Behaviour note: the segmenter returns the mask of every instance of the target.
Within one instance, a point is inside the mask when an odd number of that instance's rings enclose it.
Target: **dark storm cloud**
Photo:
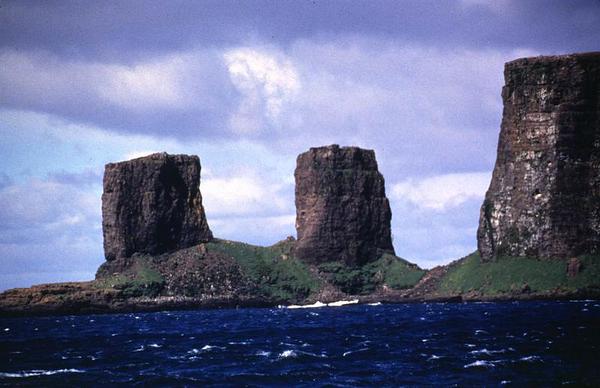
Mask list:
[[[424,0],[420,1],[203,1],[199,2],[177,1],[40,2],[17,1],[3,2],[0,11],[0,33],[2,45],[23,50],[35,49],[50,50],[68,57],[115,59],[122,61],[157,52],[189,49],[193,47],[223,47],[257,39],[268,43],[285,45],[297,39],[332,34],[376,35],[437,45],[452,45],[464,47],[505,47],[524,46],[550,52],[594,50],[598,48],[600,3],[596,0],[582,1],[543,0],[515,1],[500,0],[492,1],[471,0],[455,1]]]

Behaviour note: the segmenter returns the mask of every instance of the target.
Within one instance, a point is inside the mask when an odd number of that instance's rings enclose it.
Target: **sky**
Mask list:
[[[202,164],[201,189],[209,225],[215,236],[267,246],[295,233],[294,174],[296,156],[312,147],[336,144],[374,149],[391,204],[393,240],[396,254],[425,268],[447,263],[475,250],[479,210],[493,170],[502,110],[503,63],[520,57],[600,50],[600,1],[459,0],[379,1],[105,1],[101,2],[5,1],[0,3],[0,290],[50,282],[92,279],[103,259],[101,217],[102,176],[104,164],[162,151],[199,155]]]

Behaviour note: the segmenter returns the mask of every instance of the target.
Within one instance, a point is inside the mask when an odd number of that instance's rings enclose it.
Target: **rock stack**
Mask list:
[[[119,163],[106,164],[103,183],[102,210],[105,259],[112,260],[122,257],[128,257],[135,253],[157,254],[189,247],[193,245],[211,240],[212,236],[205,215],[199,188],[201,167],[198,156],[178,155],[169,155],[165,153],[159,153]]]
[[[491,184],[481,209],[478,233],[478,248],[484,260],[500,256],[529,256],[547,258],[567,258],[585,253],[600,253],[600,52],[592,53],[519,59],[505,64],[505,85],[502,92],[504,108],[496,163]]]
[[[385,194],[384,178],[378,169],[374,151],[361,149],[356,147],[331,146],[314,148],[298,156],[295,177],[296,226],[298,237],[295,248],[295,256],[306,262],[316,264],[325,262],[340,261],[352,266],[359,265],[378,258],[384,252],[394,253],[391,236],[391,210]]]

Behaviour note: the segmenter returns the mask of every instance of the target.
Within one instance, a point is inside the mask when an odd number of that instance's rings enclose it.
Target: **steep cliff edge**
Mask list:
[[[198,156],[178,155],[170,155],[166,153],[158,153],[128,161],[106,164],[103,182],[104,190],[102,197],[102,212],[105,258],[110,261],[122,257],[128,257],[135,253],[159,254],[188,247],[203,242],[211,241],[212,237],[205,215],[199,188],[200,182],[200,162]]]
[[[600,253],[600,52],[592,53],[519,59],[505,64],[505,85],[502,92],[504,108],[496,162],[491,183],[481,210],[478,234],[478,248],[484,261],[501,256],[524,256],[548,258],[566,258],[583,254]]]
[[[331,146],[314,148],[298,156],[295,173],[296,187],[295,192],[297,241],[295,249],[295,256],[306,262],[315,264],[319,263],[339,261],[351,266],[360,265],[377,259],[384,253],[394,253],[391,237],[391,210],[385,192],[384,178],[378,170],[374,151],[361,149],[356,147]]]

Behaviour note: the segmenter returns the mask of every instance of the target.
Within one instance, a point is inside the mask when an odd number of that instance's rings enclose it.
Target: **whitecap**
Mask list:
[[[464,345],[468,347],[470,348],[477,347],[475,346],[477,345],[468,343]]]
[[[372,306],[378,306],[382,304],[381,302],[373,302],[375,303],[370,303],[367,305]]]
[[[214,345],[208,345],[208,344],[204,346],[199,350],[204,351],[209,351],[213,349],[225,349],[225,347],[218,346]]]
[[[502,385],[505,385],[511,383],[511,381],[509,380],[503,380],[499,383]]]
[[[133,352],[140,352],[145,350],[143,349],[145,349],[143,345],[142,345],[137,349],[133,350]]]
[[[153,344],[148,345],[149,347],[156,348],[160,348],[163,346],[155,343],[151,343]]]
[[[262,356],[267,357],[271,355],[271,352],[262,350],[260,350],[256,352],[257,357],[258,356]]]
[[[442,358],[442,356],[438,356],[434,354],[430,356],[427,360],[428,361],[430,361],[440,359]]]
[[[475,335],[482,334],[489,334],[488,332],[484,330],[478,329],[479,330],[475,330]]]
[[[293,350],[285,350],[277,356],[280,358],[293,358],[297,357],[297,353]]]
[[[537,361],[541,361],[541,358],[539,356],[531,355],[533,356],[528,356],[522,357],[521,356],[520,361],[533,362]]]
[[[474,350],[468,353],[470,353],[476,355],[480,354],[491,355],[495,354],[504,353],[506,352],[506,349],[494,350],[490,350],[483,348],[485,349],[475,350]]]
[[[10,331],[10,328],[4,328],[5,333],[6,332]]]
[[[319,314],[315,312],[310,312],[309,315],[314,316],[319,316]]]
[[[234,341],[230,341],[232,342],[228,342],[228,344],[233,345],[247,345],[250,343],[247,341],[240,341],[238,342]]]
[[[474,362],[463,366],[465,367],[463,368],[480,367],[495,367],[494,363],[491,361],[482,360],[478,360]]]
[[[369,350],[368,348],[360,348],[362,349],[348,351],[344,352],[342,356],[345,357],[351,354],[352,354]]]
[[[35,370],[18,372],[14,373],[6,372],[0,372],[0,377],[15,378],[30,377],[46,375],[52,375],[62,373],[84,373],[84,370],[74,369],[58,369],[56,370]]]

